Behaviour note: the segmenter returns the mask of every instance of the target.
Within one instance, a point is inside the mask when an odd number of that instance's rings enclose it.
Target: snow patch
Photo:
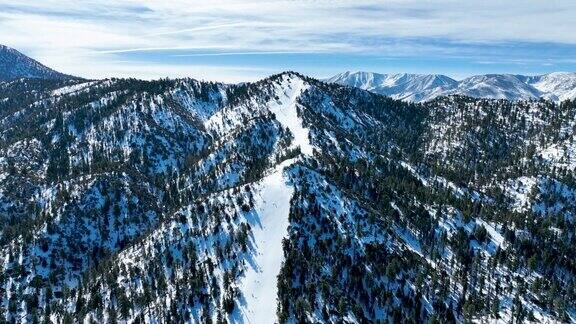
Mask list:
[[[530,207],[530,196],[533,189],[538,183],[538,179],[534,177],[529,177],[523,176],[516,179],[509,179],[504,188],[504,190],[507,194],[513,201],[513,207],[515,211],[521,212],[525,210]]]
[[[79,91],[85,89],[95,84],[100,81],[88,81],[90,82],[86,82],[60,88],[56,89],[51,92],[52,96],[60,96],[68,94]]]
[[[492,225],[478,218],[475,219],[476,223],[477,224],[484,227],[494,243],[498,246],[503,249],[507,249],[507,243],[505,239],[501,233]]]

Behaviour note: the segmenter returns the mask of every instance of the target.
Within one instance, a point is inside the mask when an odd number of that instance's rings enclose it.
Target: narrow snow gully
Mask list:
[[[241,279],[240,288],[245,299],[240,302],[241,316],[237,317],[238,322],[257,323],[274,323],[276,318],[277,284],[277,279],[284,257],[282,242],[283,238],[287,237],[289,221],[290,202],[294,189],[286,183],[283,173],[284,168],[294,162],[290,160],[281,164],[274,169],[273,173],[264,178],[257,188],[259,192],[256,198],[256,210],[259,217],[252,227],[256,252],[254,259],[248,262],[245,277]]]
[[[272,323],[276,322],[277,284],[277,279],[284,257],[282,241],[288,234],[290,203],[294,190],[283,175],[285,168],[293,164],[295,159],[285,161],[276,167],[272,173],[264,178],[258,186],[259,193],[256,203],[256,210],[258,214],[259,220],[252,228],[255,246],[257,252],[254,259],[248,265],[248,269],[241,281],[240,286],[244,299],[240,306],[241,316],[237,317],[239,322],[258,323]],[[285,75],[276,89],[278,99],[268,104],[268,109],[275,114],[277,121],[285,128],[289,129],[294,137],[292,146],[300,148],[302,155],[313,155],[313,150],[309,138],[309,130],[303,126],[302,122],[297,113],[298,97],[310,86],[299,77]]]

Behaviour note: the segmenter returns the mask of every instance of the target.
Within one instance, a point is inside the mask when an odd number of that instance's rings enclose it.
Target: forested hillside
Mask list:
[[[411,104],[355,88],[326,83],[289,71],[257,82],[233,85],[184,79],[147,81],[133,79],[65,80],[21,79],[0,84],[0,313],[6,322],[161,322],[324,322],[328,323],[514,321],[576,322],[576,241],[575,232],[576,102],[488,100],[459,96],[440,97],[425,104]]]

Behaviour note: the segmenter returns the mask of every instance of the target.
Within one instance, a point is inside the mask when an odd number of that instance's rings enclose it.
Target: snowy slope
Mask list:
[[[287,184],[283,172],[284,168],[292,165],[295,160],[291,159],[283,162],[275,168],[272,174],[263,179],[259,189],[260,196],[256,203],[256,209],[259,215],[260,225],[253,230],[254,239],[257,252],[254,264],[250,266],[243,279],[240,288],[246,300],[242,310],[243,315],[249,323],[271,323],[276,316],[277,279],[283,260],[282,240],[287,237],[288,220],[290,209],[290,201],[295,189]],[[281,76],[280,82],[273,90],[278,97],[266,106],[275,115],[276,120],[294,136],[292,144],[293,148],[299,147],[302,154],[312,155],[313,149],[309,139],[309,130],[303,126],[297,112],[298,98],[309,86],[302,78],[289,74]]]
[[[284,166],[293,162],[288,161],[277,167],[272,174],[263,179],[258,188],[259,196],[256,201],[256,207],[259,217],[259,225],[253,228],[254,241],[257,252],[255,259],[248,267],[245,277],[241,279],[240,289],[245,299],[245,303],[242,307],[241,313],[248,323],[271,323],[276,316],[277,284],[277,279],[284,257],[282,247],[282,240],[287,236],[288,220],[290,208],[290,200],[294,191],[292,187],[287,185],[283,173]]]
[[[576,73],[564,72],[555,72],[553,73],[531,77],[526,77],[525,81],[543,94],[542,96],[548,99],[562,101],[576,98]]]

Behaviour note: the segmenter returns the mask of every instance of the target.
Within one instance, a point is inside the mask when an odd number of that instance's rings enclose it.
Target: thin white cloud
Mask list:
[[[208,53],[202,53],[180,54],[171,55],[171,56],[178,57],[200,57],[221,56],[239,56],[262,55],[275,55],[298,54],[314,54],[319,52],[297,51],[261,51],[259,52],[230,52]]]
[[[463,53],[459,46],[447,46],[446,42],[468,44],[494,44],[510,42],[547,43],[576,46],[576,34],[571,22],[576,14],[576,2],[570,0],[542,1],[531,0],[523,1],[476,0],[468,1],[446,0],[430,1],[402,0],[336,0],[332,1],[312,0],[251,0],[247,1],[229,0],[196,1],[182,0],[163,1],[153,0],[133,1],[93,0],[89,1],[55,0],[36,1],[24,4],[19,0],[0,0],[0,43],[12,46],[66,72],[73,71],[81,75],[92,75],[94,66],[98,66],[102,73],[112,73],[118,69],[112,63],[108,69],[105,65],[121,54],[174,50],[188,50],[192,52],[177,55],[189,57],[295,53],[362,53],[403,56],[434,55],[467,56],[475,53]],[[178,68],[169,68],[173,73]]]
[[[193,33],[202,31],[215,30],[221,30],[229,28],[236,27],[247,26],[243,23],[227,23],[225,24],[221,24],[213,25],[182,29],[151,33],[149,36],[161,36],[165,35],[186,34]]]

